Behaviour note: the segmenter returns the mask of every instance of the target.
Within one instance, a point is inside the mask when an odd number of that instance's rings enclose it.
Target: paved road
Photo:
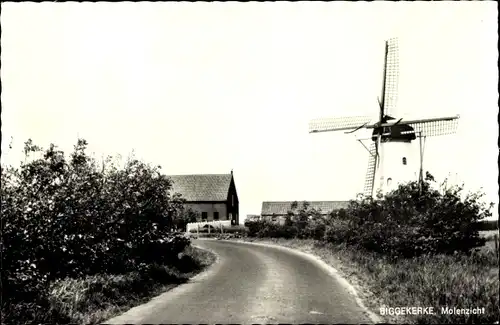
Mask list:
[[[111,320],[106,323],[244,323],[372,323],[370,319],[340,282],[315,262],[292,252],[275,248],[236,242],[209,240],[196,240],[193,244],[210,249],[218,254],[218,261],[206,272],[196,277],[191,281],[159,296],[147,304],[133,309],[122,315]]]

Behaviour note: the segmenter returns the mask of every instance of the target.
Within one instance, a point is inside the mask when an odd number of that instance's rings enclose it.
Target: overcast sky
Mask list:
[[[473,191],[483,187],[489,201],[498,202],[498,123],[497,2],[386,2],[218,3],[32,3],[2,3],[1,21],[2,33],[2,163],[16,163],[21,160],[23,143],[28,137],[45,148],[52,142],[69,153],[79,136],[87,139],[91,153],[127,156],[133,149],[139,159],[161,166],[165,174],[228,173],[233,169],[240,202],[240,215],[259,214],[262,201],[285,200],[349,200],[362,190],[367,164],[367,152],[352,136],[339,132],[308,134],[308,120],[319,117],[377,114],[377,97],[381,92],[384,40],[398,36],[400,44],[399,108],[411,117],[429,117],[461,114],[457,135],[427,139],[424,166],[441,181],[448,175]],[[11,135],[14,149],[6,153]]]

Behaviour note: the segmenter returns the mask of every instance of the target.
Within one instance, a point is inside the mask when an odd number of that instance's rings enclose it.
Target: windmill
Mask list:
[[[364,196],[375,196],[379,190],[383,195],[396,187],[399,183],[418,178],[421,187],[423,180],[423,157],[426,137],[447,135],[455,133],[458,123],[459,115],[454,116],[409,120],[398,117],[397,106],[397,101],[399,70],[398,41],[395,37],[385,42],[385,52],[383,82],[381,98],[377,98],[379,111],[377,121],[373,124],[371,116],[361,116],[314,119],[309,122],[309,133],[337,131],[347,131],[346,134],[353,133],[361,129],[373,130],[371,138],[365,139],[356,139],[369,151],[368,165],[364,187]],[[419,161],[410,158],[414,145],[413,141],[418,138],[419,147]],[[367,147],[362,141],[368,140],[372,143]]]

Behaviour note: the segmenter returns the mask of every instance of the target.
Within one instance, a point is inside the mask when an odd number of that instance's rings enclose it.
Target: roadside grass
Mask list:
[[[85,324],[95,324],[120,314],[133,307],[146,302],[155,296],[188,281],[190,277],[200,272],[215,261],[213,253],[194,247],[188,246],[179,260],[179,267],[168,267],[160,265],[152,265],[147,272],[133,272],[121,275],[102,275],[88,276],[82,279],[73,279],[69,278],[52,283],[49,294],[49,301],[52,309],[64,317],[70,320],[70,323]]]
[[[250,241],[276,244],[297,249],[301,251],[314,254],[333,267],[356,288],[358,294],[369,309],[387,322],[394,323],[424,324],[461,323],[495,323],[500,318],[499,303],[499,274],[498,259],[493,251],[481,251],[468,256],[459,255],[451,256],[441,255],[416,257],[418,258],[392,260],[374,253],[351,249],[342,245],[334,245],[312,240],[286,239],[265,239],[245,238],[245,241]],[[426,315],[384,316],[380,315],[380,307],[434,307],[435,315]],[[485,315],[452,315],[441,313],[441,307],[460,308],[485,307]]]
[[[198,273],[202,270],[211,265],[216,261],[216,256],[211,252],[207,250],[198,248],[199,247],[188,246],[184,252],[184,256],[191,259],[197,263],[195,271]]]

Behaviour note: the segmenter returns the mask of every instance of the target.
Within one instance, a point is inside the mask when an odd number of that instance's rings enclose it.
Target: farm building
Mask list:
[[[287,215],[289,211],[292,211],[292,207],[293,201],[289,201],[269,202],[262,202],[261,219],[264,219],[282,224],[283,224]],[[309,208],[317,210],[321,214],[325,216],[329,215],[332,212],[336,212],[347,208],[349,204],[349,201],[307,201],[309,204]],[[296,201],[298,204],[296,210],[301,209],[304,201]]]
[[[239,224],[239,202],[232,170],[230,174],[209,174],[187,175],[174,175],[166,176],[173,181],[172,192],[180,193],[186,201],[185,207],[201,213],[198,222],[207,221],[230,220],[233,225]]]

